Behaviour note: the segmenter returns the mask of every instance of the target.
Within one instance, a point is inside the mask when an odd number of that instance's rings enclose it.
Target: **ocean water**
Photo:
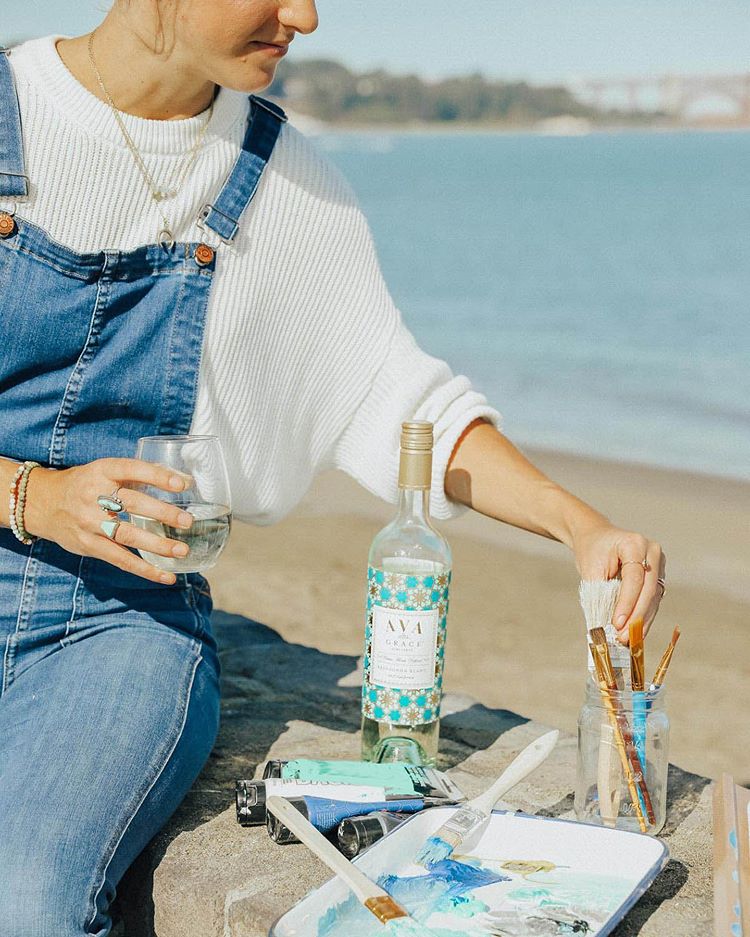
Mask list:
[[[371,224],[384,274],[405,320],[424,348],[468,376],[503,414],[505,431],[516,443],[750,479],[750,133],[617,133],[570,137],[501,134],[375,133],[325,133],[315,139],[348,177]]]

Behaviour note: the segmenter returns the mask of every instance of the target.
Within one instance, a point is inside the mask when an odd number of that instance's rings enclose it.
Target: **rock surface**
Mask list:
[[[330,877],[326,869],[301,846],[277,847],[268,839],[265,828],[240,828],[235,819],[234,780],[253,777],[257,767],[272,757],[359,758],[359,681],[356,657],[322,653],[314,648],[286,643],[273,629],[239,616],[215,612],[214,627],[222,662],[222,724],[217,744],[203,772],[170,822],[153,840],[122,879],[115,904],[113,937],[266,937],[271,923],[306,893]],[[669,863],[654,884],[613,933],[618,937],[704,937],[712,932],[710,780],[670,767],[668,821],[662,835],[672,855]],[[468,697],[447,696],[443,707],[440,768],[449,769],[468,795],[475,795],[500,773],[518,751],[547,728],[508,711],[487,708]],[[547,762],[512,792],[512,806],[537,814],[572,818],[576,740],[565,736]]]

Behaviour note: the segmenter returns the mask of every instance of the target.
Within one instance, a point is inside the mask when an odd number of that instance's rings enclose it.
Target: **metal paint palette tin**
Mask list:
[[[571,932],[592,937],[609,934],[652,883],[669,858],[667,849],[659,840],[635,833],[557,819],[496,811],[471,856],[456,855],[428,870],[414,863],[423,842],[434,834],[456,808],[435,807],[411,817],[352,861],[366,874],[379,883],[423,924],[440,933],[459,933],[466,937],[487,937],[488,932],[517,935]],[[367,937],[382,937],[383,929],[376,919],[357,902],[341,879],[333,878],[303,899],[279,919],[269,932],[270,937]]]

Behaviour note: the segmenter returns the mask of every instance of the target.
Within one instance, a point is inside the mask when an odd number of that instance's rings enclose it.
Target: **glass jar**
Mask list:
[[[586,689],[586,698],[578,719],[577,777],[574,806],[578,820],[620,829],[657,834],[663,826],[666,816],[669,722],[665,707],[665,687],[638,693],[628,689],[611,691],[604,697],[598,685],[589,677]]]

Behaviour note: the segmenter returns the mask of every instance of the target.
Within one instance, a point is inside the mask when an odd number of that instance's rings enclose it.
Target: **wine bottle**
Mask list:
[[[452,559],[447,540],[431,525],[429,507],[432,468],[433,426],[429,422],[417,421],[402,423],[399,480],[399,507],[395,519],[375,536],[369,553],[362,709],[362,759],[379,762],[396,761],[434,765],[437,757],[449,591]]]

